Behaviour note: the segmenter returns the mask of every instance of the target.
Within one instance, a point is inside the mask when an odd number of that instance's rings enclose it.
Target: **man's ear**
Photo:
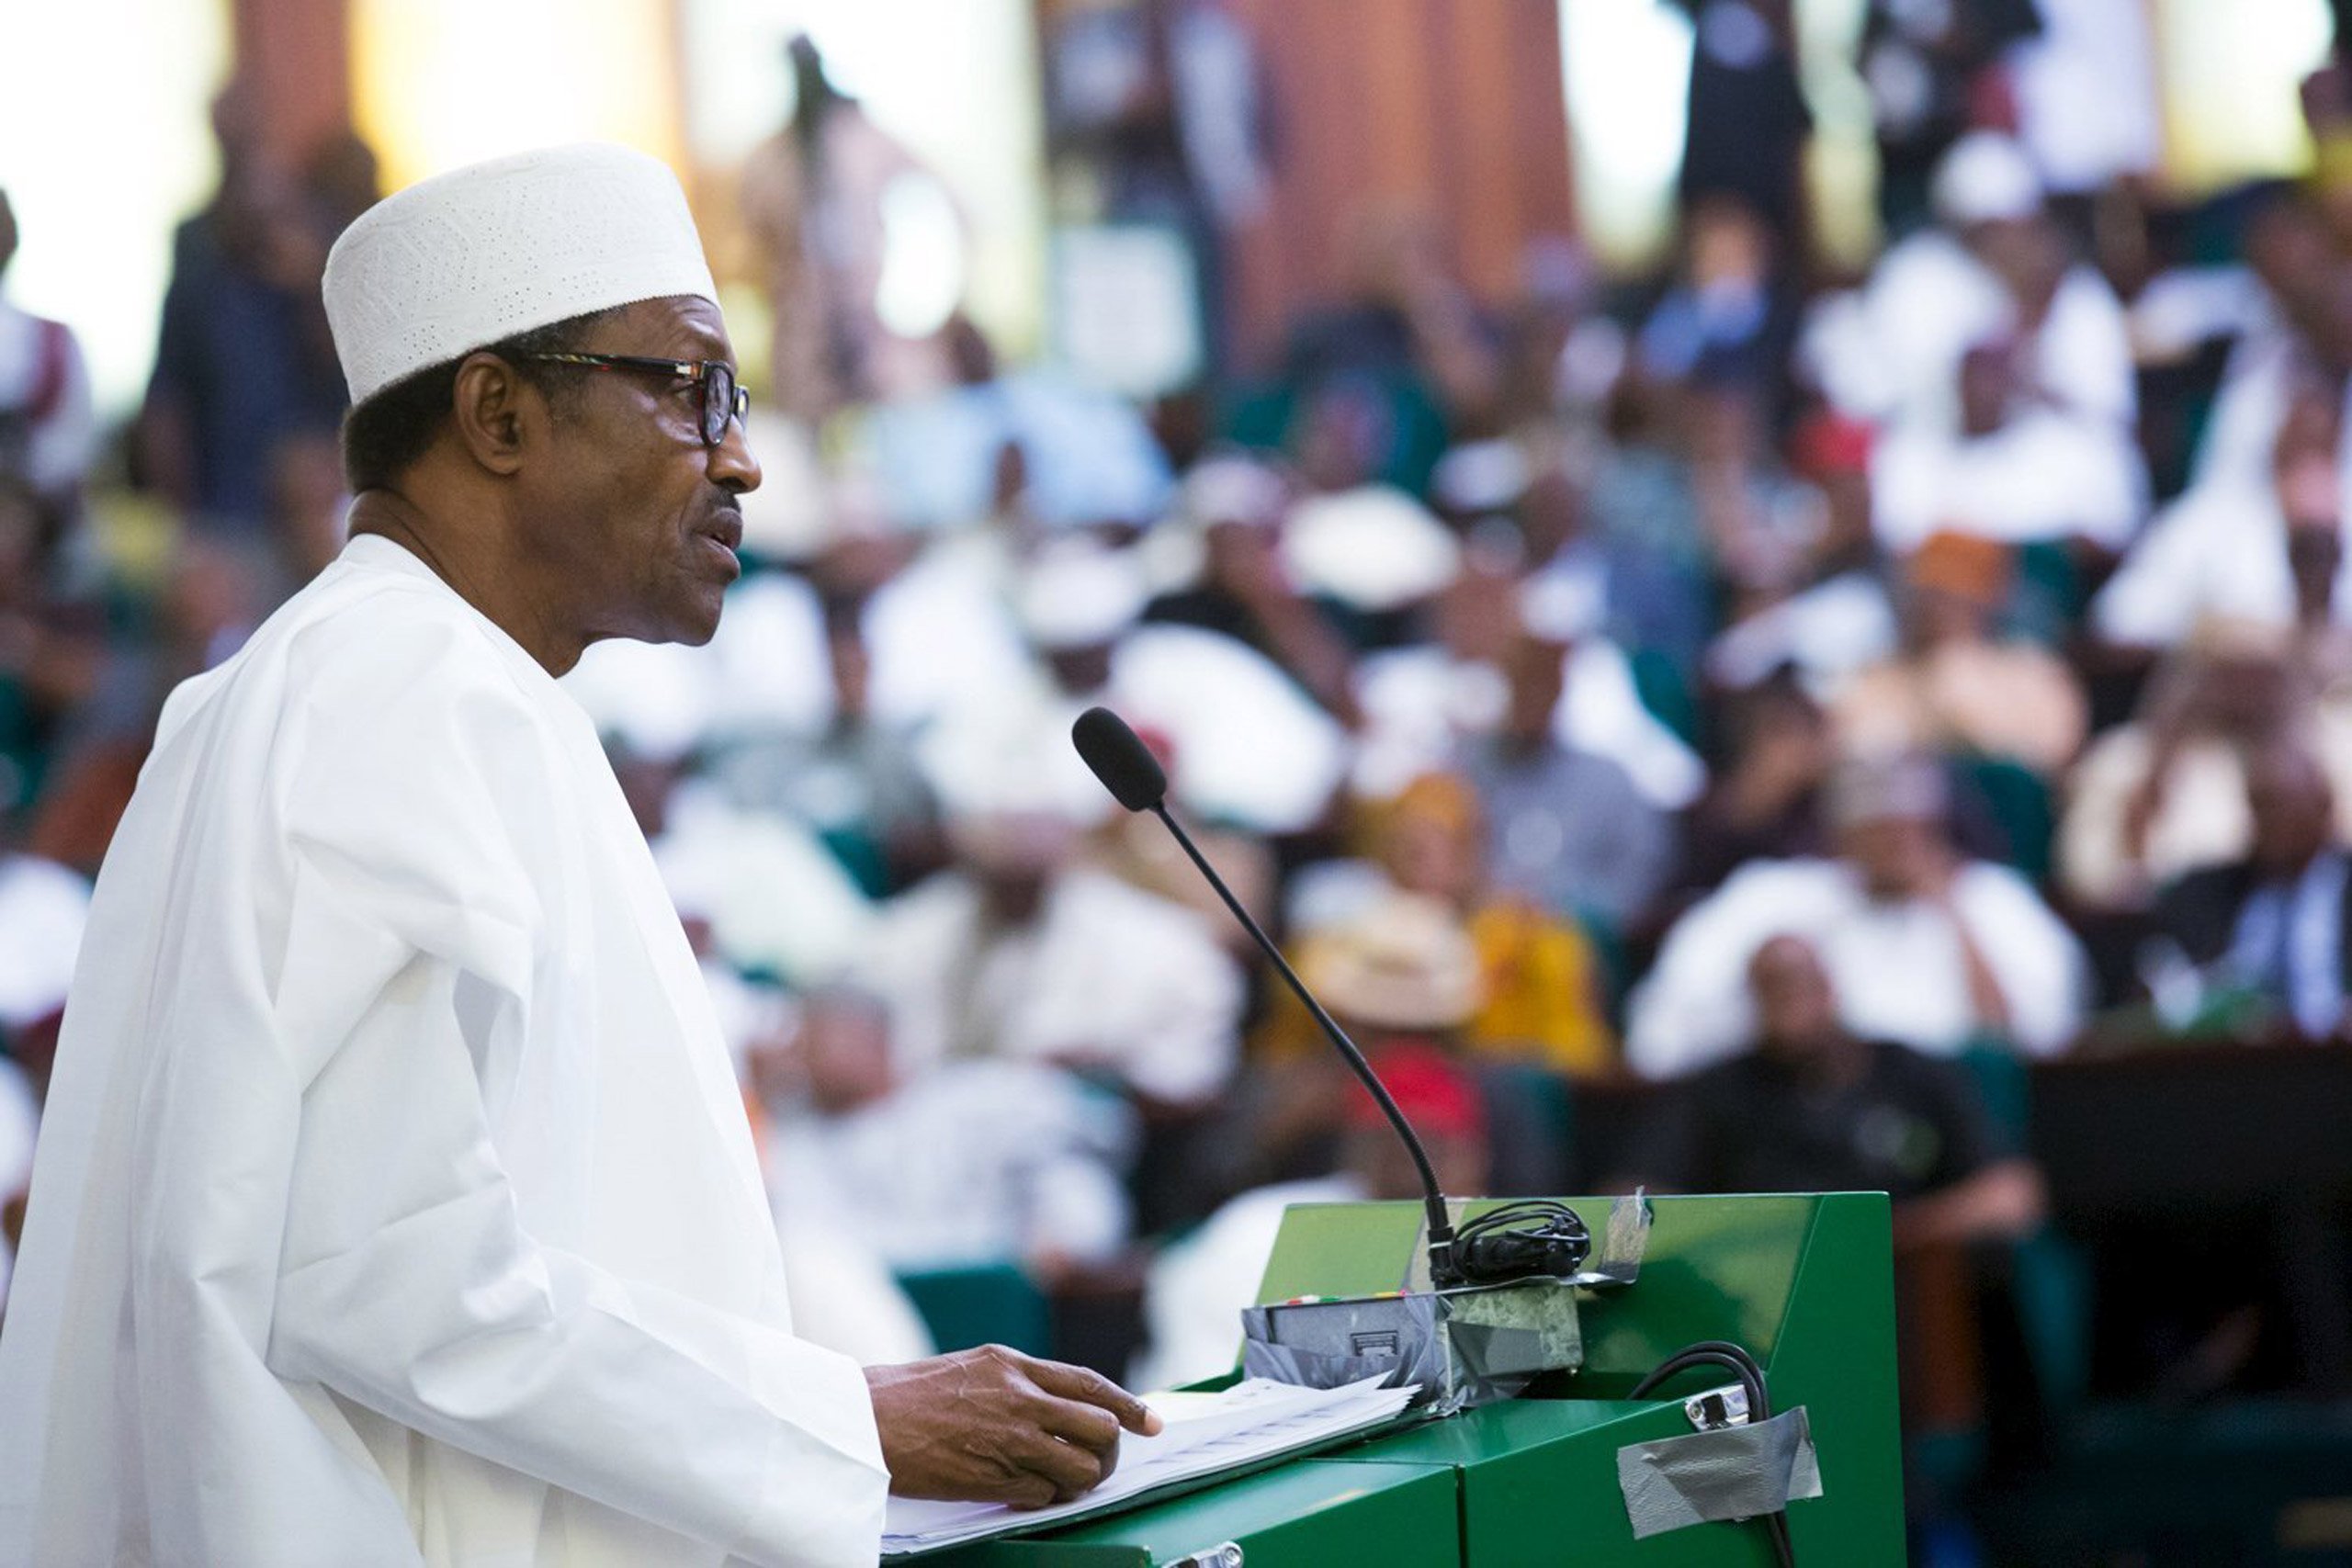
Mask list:
[[[506,360],[485,351],[467,355],[458,369],[453,389],[452,424],[459,441],[475,462],[493,474],[510,476],[521,467],[527,434],[543,435],[548,423],[545,399]]]

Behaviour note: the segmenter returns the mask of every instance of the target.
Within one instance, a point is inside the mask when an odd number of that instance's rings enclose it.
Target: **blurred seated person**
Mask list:
[[[1972,346],[1998,340],[2018,344],[2017,378],[2035,403],[2126,431],[2136,414],[2136,393],[2126,319],[2112,288],[2096,269],[2075,259],[2045,209],[2045,189],[2030,155],[2011,137],[1978,130],[1961,138],[1940,162],[1932,183],[1937,224],[1900,240],[1881,255],[1858,299],[1817,316],[1809,346],[1833,403],[1860,418],[1951,429],[1961,422],[1955,400],[1962,360]],[[1833,320],[1847,330],[1825,331]]]
[[[1633,1179],[1672,1192],[1886,1191],[1891,1201],[1898,1252],[1933,1245],[2016,1239],[2030,1234],[2042,1220],[2046,1199],[2037,1168],[2003,1143],[1967,1070],[1896,1043],[1853,1033],[1821,952],[1804,937],[1784,933],[1766,939],[1748,958],[1744,979],[1754,1022],[1740,1052],[1670,1087],[1657,1118],[1633,1152]]]
[[[1488,880],[1486,818],[1478,795],[1461,775],[1430,774],[1417,780],[1396,798],[1369,807],[1369,836],[1380,887],[1369,895],[1374,903],[1400,892],[1429,902],[1460,921],[1477,960],[1480,1001],[1458,1034],[1463,1047],[1482,1058],[1532,1062],[1572,1076],[1603,1075],[1616,1065],[1616,1041],[1607,1016],[1607,977],[1592,942],[1576,923],[1522,896],[1497,889]],[[1258,1036],[1263,1050],[1280,1058],[1327,1049],[1306,1012],[1285,989],[1272,995],[1271,1015]],[[1318,964],[1322,944],[1350,938],[1312,931],[1300,942],[1303,964]]]
[[[2153,654],[2185,642],[2202,621],[2216,619],[2282,628],[2312,620],[2352,619],[2352,587],[2342,573],[2341,548],[2344,517],[2337,453],[2342,424],[2334,396],[2313,386],[2293,400],[2273,445],[2271,464],[2261,481],[2220,480],[2199,485],[2178,498],[2154,520],[2092,603],[2090,626],[2102,642]],[[2335,574],[2312,580],[2312,546],[2324,558],[2334,544]]]
[[[1822,797],[1838,757],[1828,718],[1794,673],[1783,671],[1731,698],[1724,705],[1723,726],[1728,750],[1709,788],[1685,818],[1679,887],[1708,892],[1751,861],[1815,860],[1828,853]]]
[[[1347,761],[1344,732],[1278,665],[1237,638],[1193,626],[1138,623],[1148,599],[1135,552],[1070,545],[1048,549],[1024,566],[1016,607],[1036,662],[1031,694],[1051,716],[1038,738],[1069,767],[1068,727],[1086,706],[1101,704],[1161,738],[1171,750],[1171,798],[1183,809],[1212,822],[1272,835],[1304,831],[1326,817]],[[987,699],[995,705],[1014,709],[1022,693],[1003,690]]]
[[[71,604],[56,592],[52,570],[57,553],[51,540],[52,515],[23,477],[0,469],[0,818],[25,812],[41,796],[50,770],[72,738],[85,704],[101,687],[110,662],[104,615],[96,606]]]
[[[2245,760],[2298,729],[2307,732],[2322,766],[2335,784],[2340,834],[2352,826],[2352,713],[2315,699],[2311,673],[2293,654],[2290,633],[2256,626],[2214,622],[2202,625],[2188,643],[2149,682],[2137,717],[2094,739],[2073,771],[2070,800],[2059,825],[2057,867],[2061,884],[2077,908],[2108,913],[2145,909],[2158,888],[2195,869],[2235,862],[2245,856],[2253,836],[2245,784]]]
[[[957,1060],[1041,1062],[1095,1075],[1156,1108],[1196,1110],[1216,1097],[1232,1070],[1242,998],[1241,972],[1200,915],[1077,861],[1082,822],[1072,801],[1057,800],[1034,778],[966,782],[973,796],[951,806],[947,830],[956,863],[884,906],[857,975],[890,1005],[898,1062],[910,1074]]]
[[[1253,1304],[1284,1213],[1293,1204],[1418,1200],[1423,1195],[1418,1173],[1397,1136],[1368,1092],[1351,1082],[1334,1096],[1344,1128],[1338,1167],[1331,1174],[1277,1182],[1243,1192],[1219,1207],[1203,1224],[1159,1254],[1146,1277],[1144,1313],[1148,1342],[1126,1381],[1135,1389],[1165,1388],[1221,1375],[1235,1367],[1241,1337],[1240,1311]],[[1421,1140],[1442,1190],[1451,1196],[1484,1193],[1489,1189],[1486,1108],[1475,1082],[1457,1059],[1434,1046],[1404,1044],[1387,1047],[1371,1058],[1383,1081]]]
[[[1790,302],[1779,279],[1774,234],[1753,206],[1730,192],[1713,192],[1692,201],[1684,215],[1678,272],[1641,328],[1635,342],[1639,371],[1662,385],[1683,382],[1697,376],[1749,388],[1771,406],[1783,379],[1793,327]]]
[[[1905,1430],[1983,1429],[1989,1386],[1980,1361],[1989,1347],[1979,1318],[1981,1287],[1993,1278],[1973,1265],[1996,1244],[2023,1240],[2041,1226],[2047,1203],[2041,1174],[2002,1135],[1969,1069],[1852,1030],[1819,951],[1803,937],[1781,933],[1761,943],[1748,963],[1745,987],[1755,1019],[1746,1050],[1667,1088],[1656,1115],[1637,1137],[1623,1181],[1645,1181],[1669,1191],[1732,1193],[1884,1191],[1890,1200],[1895,1271],[1898,1364]]]
[[[1811,691],[1829,690],[1860,668],[1894,651],[1898,639],[1895,614],[1879,571],[1869,472],[1874,436],[1869,426],[1824,410],[1813,413],[1792,431],[1789,439],[1791,468],[1818,493],[1819,526],[1782,595],[1750,593],[1736,617],[1713,637],[1703,655],[1707,679],[1726,689],[1750,689],[1783,668],[1796,669]]]
[[[1493,732],[1464,739],[1457,763],[1492,826],[1487,836],[1487,878],[1497,892],[1518,897],[1555,914],[1597,917],[1617,931],[1637,923],[1662,890],[1673,868],[1677,849],[1672,819],[1646,799],[1625,767],[1608,756],[1576,746],[1560,735],[1555,721],[1569,682],[1576,637],[1530,604],[1520,630],[1503,648],[1506,704]]]
[[[1375,471],[1393,482],[1419,488],[1443,445],[1445,431],[1498,418],[1503,366],[1494,333],[1445,257],[1446,236],[1429,212],[1392,202],[1368,205],[1349,214],[1345,243],[1346,298],[1294,322],[1284,346],[1280,381],[1295,399],[1343,378],[1380,389],[1388,430],[1376,456]]]
[[[1971,347],[1959,361],[1958,423],[1952,429],[1924,416],[1898,425],[1873,453],[1871,473],[1875,527],[1889,552],[1907,554],[1938,532],[1953,532],[2007,544],[2084,539],[2109,553],[2122,550],[2142,515],[2145,478],[2127,431],[2113,421],[2040,403],[2020,381],[2020,347],[2009,342],[1991,342]]]
[[[1459,499],[1488,499],[1491,507],[1458,512],[1464,531],[1478,538],[1494,526],[1484,516],[1510,525],[1500,539],[1530,581],[1564,581],[1597,603],[1600,626],[1614,641],[1657,654],[1681,671],[1694,668],[1715,625],[1713,587],[1703,569],[1635,540],[1606,534],[1598,525],[1591,502],[1593,459],[1574,437],[1541,427],[1515,443],[1498,441],[1459,446],[1441,467],[1433,483],[1457,482],[1471,493]],[[1489,483],[1487,498],[1477,498],[1477,479]]]
[[[1973,754],[2013,760],[2043,776],[2054,775],[2071,761],[2085,739],[2088,710],[2080,684],[2066,665],[2036,643],[2000,637],[1997,624],[2014,584],[2014,558],[2007,546],[1969,535],[1938,532],[1904,562],[1903,651],[1856,674],[1833,700],[1833,713],[1843,750],[1876,754],[1900,750]]]
[[[2155,925],[2197,968],[2200,1008],[2222,1004],[2243,1028],[2274,1028],[2317,1041],[2344,1034],[2352,933],[2346,900],[2352,892],[2352,861],[2337,830],[2335,790],[2309,747],[2285,738],[2248,759],[2245,784],[2252,827],[2249,852],[2240,860],[2191,872],[2162,890],[2154,912]]]
[[[1462,775],[1435,774],[1418,781],[1381,813],[1377,829],[1378,858],[1392,885],[1402,892],[1441,901],[1462,919],[1477,957],[1481,1001],[1460,1032],[1463,1046],[1481,1058],[1530,1061],[1572,1076],[1594,1076],[1614,1068],[1617,1041],[1608,1020],[1608,980],[1592,941],[1570,917],[1498,879],[1488,807],[1492,798]]]
[[[1492,1162],[1488,1174],[1496,1193],[1549,1192],[1558,1185],[1566,1152],[1535,1084],[1550,1076],[1519,1051],[1504,1054],[1476,1048],[1464,1035],[1485,1004],[1478,952],[1455,912],[1434,898],[1393,892],[1302,942],[1295,967],[1336,1021],[1371,1060],[1396,1050],[1438,1051],[1464,1065],[1485,1104]],[[1250,1073],[1235,1092],[1229,1131],[1220,1142],[1226,1195],[1253,1185],[1329,1173],[1340,1158],[1343,1108],[1353,1077],[1341,1056],[1300,1013],[1278,1007],[1270,1020]]]
[[[2020,874],[2005,866],[1962,859],[1951,838],[1949,789],[1941,768],[1926,758],[1903,756],[1851,761],[1836,775],[1828,802],[1836,858],[1751,863],[1684,914],[1668,932],[1652,971],[1630,999],[1627,1063],[1646,1077],[1674,1077],[1741,1053],[1754,1037],[1746,971],[1758,948],[1773,934],[1800,934],[1815,944],[1834,982],[1842,1018],[1857,1035],[1891,1040],[1934,1055],[1950,1056],[1990,1038],[2042,1057],[2064,1049],[2081,1019],[2085,985],[2084,956],[2075,939]]]
[[[1390,648],[1417,642],[1427,636],[1425,605],[1454,575],[1461,554],[1457,539],[1410,490],[1381,479],[1377,457],[1390,438],[1387,418],[1373,388],[1343,378],[1317,387],[1304,402],[1291,437],[1302,491],[1289,511],[1282,534],[1283,563],[1287,579],[1325,605],[1351,644],[1360,649]]]
[[[1315,603],[1298,592],[1283,558],[1283,528],[1292,499],[1282,473],[1253,457],[1231,452],[1204,459],[1186,475],[1180,492],[1180,515],[1188,525],[1202,558],[1197,574],[1188,584],[1156,596],[1145,609],[1144,621],[1196,626],[1237,639],[1281,667],[1339,721],[1352,725],[1359,717],[1350,682],[1352,651]]]
[[[890,723],[876,715],[870,701],[872,663],[854,602],[827,604],[822,614],[823,649],[831,688],[831,712],[814,732],[773,724],[735,737],[721,750],[712,769],[730,800],[744,810],[781,814],[808,825],[852,873],[864,891],[876,897],[899,891],[940,866],[944,858],[936,795],[919,767],[911,726]]]
[[[1510,570],[1473,558],[1434,603],[1436,643],[1370,655],[1359,668],[1357,689],[1367,721],[1359,736],[1353,777],[1357,794],[1392,795],[1423,773],[1461,768],[1467,749],[1475,749],[1504,724],[1513,703],[1532,704],[1538,688],[1553,691],[1549,731],[1566,751],[1614,762],[1655,811],[1670,812],[1687,806],[1705,785],[1705,768],[1688,743],[1645,705],[1627,650],[1602,632],[1600,598],[1575,581],[1540,573],[1524,583]],[[1550,645],[1561,666],[1555,676],[1532,668],[1542,653],[1521,646],[1528,637]],[[1512,697],[1514,665],[1524,689]]]
[[[1135,1149],[1136,1118],[1121,1099],[1043,1063],[959,1059],[908,1070],[893,1047],[889,1010],[877,997],[835,986],[808,995],[797,1034],[765,1076],[774,1113],[768,1137],[771,1190],[787,1230],[797,1216],[856,1235],[898,1271],[1011,1261],[1049,1283],[1073,1269],[1110,1261],[1129,1240],[1130,1210],[1121,1179]]]

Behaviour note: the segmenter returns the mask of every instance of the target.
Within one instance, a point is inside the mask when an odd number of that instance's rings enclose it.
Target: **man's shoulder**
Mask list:
[[[365,569],[346,561],[338,563],[289,603],[255,635],[256,654],[282,663],[289,689],[327,705],[412,703],[473,695],[493,702],[526,703],[526,673],[478,615],[445,589],[402,574]]]

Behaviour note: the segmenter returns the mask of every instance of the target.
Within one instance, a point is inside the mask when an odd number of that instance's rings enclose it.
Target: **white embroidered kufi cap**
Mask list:
[[[351,224],[330,252],[322,286],[334,339],[354,404],[414,373],[521,333],[642,299],[677,296],[718,297],[697,231],[676,176],[651,155],[616,145],[590,143],[523,153],[478,164],[422,181],[378,203]]]

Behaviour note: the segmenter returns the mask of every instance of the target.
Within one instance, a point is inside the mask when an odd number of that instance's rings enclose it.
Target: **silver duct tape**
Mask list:
[[[1580,1366],[1582,1345],[1575,1290],[1561,1281],[1538,1278],[1505,1285],[1380,1296],[1280,1303],[1244,1310],[1243,1372],[1300,1386],[1332,1388],[1377,1375],[1385,1386],[1419,1385],[1418,1403],[1441,1414],[1513,1397],[1543,1371]]]
[[[1448,1385],[1446,1345],[1439,1327],[1440,1309],[1435,1296],[1408,1294],[1272,1305],[1244,1310],[1243,1372],[1297,1386],[1332,1389],[1378,1375],[1388,1388],[1418,1383],[1428,1400],[1442,1394]]]
[[[1623,1447],[1617,1451],[1619,1476],[1634,1537],[1640,1539],[1700,1523],[1747,1519],[1783,1509],[1791,1500],[1821,1496],[1823,1486],[1805,1408],[1800,1405],[1763,1422]]]

